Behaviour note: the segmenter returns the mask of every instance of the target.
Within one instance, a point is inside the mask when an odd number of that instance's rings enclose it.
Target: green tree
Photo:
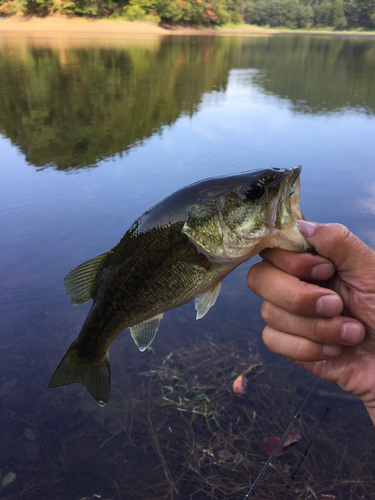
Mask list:
[[[272,27],[280,26],[284,26],[286,24],[287,14],[287,1],[281,0],[272,0],[268,2],[266,10],[266,24],[268,24]]]
[[[268,15],[267,13],[267,9],[268,1],[266,0],[258,0],[253,3],[252,16],[252,18],[248,22],[256,24],[261,26],[267,24]]]
[[[285,26],[286,26],[293,29],[299,27],[299,18],[300,10],[301,6],[300,5],[299,0],[286,0],[286,15]]]
[[[254,0],[245,0],[244,7],[244,13],[243,18],[246,23],[251,24],[255,24],[254,17],[254,13],[255,5]]]
[[[375,29],[375,0],[354,0],[352,3],[355,26],[359,27],[364,27],[368,29]]]
[[[300,3],[299,7],[298,18],[298,27],[301,28],[307,28],[312,26],[314,19],[314,12],[311,6],[312,5],[301,5]]]
[[[182,6],[179,0],[157,0],[156,5],[156,9],[158,13],[162,20],[169,21],[177,21],[181,20],[183,15],[183,11]]]
[[[200,24],[204,23],[206,19],[205,16],[205,12],[206,2],[203,0],[183,0],[183,11],[182,20],[184,21],[191,22],[195,24]]]
[[[216,17],[216,21],[215,19],[216,24],[221,25],[226,23],[230,21],[230,15],[227,10],[227,5],[226,0],[211,0],[212,11],[213,11]]]
[[[314,13],[314,21],[317,26],[334,26],[334,6],[330,0],[323,0],[323,2],[315,4],[313,7]]]
[[[334,9],[333,24],[334,27],[339,30],[344,29],[347,27],[347,22],[344,11],[344,5],[343,0],[335,0],[334,4],[333,5]]]

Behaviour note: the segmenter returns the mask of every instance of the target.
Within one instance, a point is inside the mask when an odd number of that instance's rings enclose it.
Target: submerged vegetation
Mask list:
[[[208,339],[199,346],[170,353],[159,366],[144,374],[150,378],[149,385],[144,387],[148,402],[147,415],[154,449],[160,459],[165,478],[165,498],[228,499],[242,499],[263,467],[266,457],[262,450],[261,442],[267,436],[283,434],[293,414],[293,410],[301,399],[297,396],[292,374],[276,368],[272,373],[250,346],[248,352],[240,352],[232,345],[218,345]],[[269,499],[322,498],[327,495],[334,499],[340,491],[340,499],[366,497],[367,485],[360,493],[358,477],[348,470],[355,464],[347,455],[341,466],[349,472],[337,470],[338,458],[344,451],[346,444],[332,435],[332,428],[327,432],[323,420],[329,409],[315,400],[297,423],[302,439],[294,448],[289,449],[273,460],[256,489],[256,497]],[[251,365],[254,369],[250,373],[246,392],[242,397],[232,392],[233,380]],[[306,376],[303,386],[306,394],[313,383],[314,377]],[[330,467],[327,457],[335,463],[335,467]],[[152,488],[152,498],[157,494],[157,488]],[[348,479],[341,482],[339,475]]]
[[[262,26],[295,28],[315,28],[330,27],[337,30],[358,29],[375,30],[375,0],[212,0],[208,2],[204,0],[120,0],[116,2],[112,0],[0,0],[0,15],[7,15],[18,14],[44,16],[53,13],[64,14],[70,16],[100,17],[111,17],[127,19],[131,21],[140,20],[147,20],[168,23],[186,23],[192,25],[209,25],[218,26],[228,23],[247,23]]]
[[[161,357],[156,354],[134,359],[134,363],[122,365],[120,376],[121,382],[113,391],[113,397],[105,408],[100,408],[81,391],[83,401],[77,405],[77,391],[68,388],[51,394],[28,391],[18,379],[0,385],[0,423],[2,430],[0,438],[0,487],[2,500],[68,498],[105,499],[129,498],[142,500],[146,498],[172,500],[183,498],[198,500],[241,500],[263,467],[267,457],[261,444],[267,436],[282,436],[297,408],[314,383],[315,378],[306,373],[296,375],[297,368],[266,364],[252,348],[239,349],[232,343],[218,345],[210,339],[202,339],[199,345],[177,350]],[[322,499],[359,500],[372,497],[375,486],[373,474],[373,442],[360,416],[367,418],[361,404],[355,422],[348,417],[347,404],[356,405],[352,397],[341,393],[328,384],[319,383],[296,423],[302,439],[273,459],[256,488],[255,499]],[[246,392],[241,396],[232,392],[233,380],[251,365],[260,363],[263,368],[249,374]],[[20,410],[27,401],[27,412]],[[144,371],[136,373],[140,363]],[[327,404],[333,406],[327,415]]]

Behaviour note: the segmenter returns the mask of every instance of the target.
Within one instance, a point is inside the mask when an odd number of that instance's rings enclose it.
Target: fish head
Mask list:
[[[300,175],[302,166],[289,169],[280,169],[274,168],[257,170],[236,174],[235,181],[229,175],[228,191],[224,193],[222,187],[219,194],[215,197],[215,190],[211,189],[211,196],[188,208],[182,232],[194,243],[198,251],[202,253],[212,262],[227,264],[240,264],[265,248],[279,248],[296,252],[314,251],[312,247],[299,230],[297,221],[304,218],[299,206],[300,194]]]

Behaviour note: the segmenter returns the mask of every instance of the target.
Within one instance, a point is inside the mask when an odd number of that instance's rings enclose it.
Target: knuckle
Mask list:
[[[268,324],[273,316],[273,310],[272,312],[273,306],[269,302],[265,301],[262,302],[260,313],[262,318],[264,322]]]
[[[339,223],[335,223],[335,231],[337,234],[337,239],[343,242],[349,238],[351,234],[350,230],[345,226]]]
[[[313,329],[314,335],[315,340],[320,341],[327,341],[327,335],[328,329],[327,320],[323,319],[316,319],[318,320],[314,320],[314,325]]]
[[[295,353],[294,357],[299,360],[304,360],[305,358],[305,351],[303,339],[299,338],[295,338],[294,353]]]
[[[285,258],[285,262],[288,273],[294,275],[294,276],[299,275],[301,271],[301,267],[303,266],[303,260],[304,256],[302,255],[296,255],[290,252],[288,252],[288,254]]]
[[[330,232],[332,232],[332,236],[330,236],[331,239],[335,241],[336,244],[341,244],[345,242],[351,235],[352,234],[348,228],[342,224],[338,223],[332,223],[323,225],[321,225],[325,228],[329,228]]]
[[[294,348],[293,350],[295,354],[293,357],[298,360],[303,361],[307,361],[311,359],[311,349],[309,349],[309,343],[305,341],[307,340],[303,338],[301,338],[300,337],[295,339],[295,343]]]
[[[314,255],[310,253],[301,253],[285,252],[289,255],[285,257],[285,261],[286,271],[294,276],[298,277],[301,279],[307,279],[310,277],[311,269],[315,266],[319,264],[329,262],[326,258],[319,255]]]
[[[305,310],[306,306],[306,287],[307,283],[301,282],[300,283],[301,286],[297,287],[290,293],[289,302],[290,311],[294,314],[301,314]]]
[[[263,329],[262,336],[262,341],[263,341],[267,348],[273,352],[273,341],[272,343],[273,335],[272,337],[271,332],[272,330],[268,327],[267,326]]]

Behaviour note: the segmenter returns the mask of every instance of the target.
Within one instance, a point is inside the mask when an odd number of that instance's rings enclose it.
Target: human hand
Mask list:
[[[302,234],[307,237],[319,255],[291,253],[280,249],[267,249],[260,253],[264,261],[254,265],[248,273],[247,282],[251,290],[265,299],[262,305],[261,314],[267,325],[263,331],[263,341],[271,351],[285,356],[317,376],[338,385],[345,391],[359,397],[364,403],[375,425],[375,252],[366,245],[345,227],[339,224],[317,224],[299,220]]]

